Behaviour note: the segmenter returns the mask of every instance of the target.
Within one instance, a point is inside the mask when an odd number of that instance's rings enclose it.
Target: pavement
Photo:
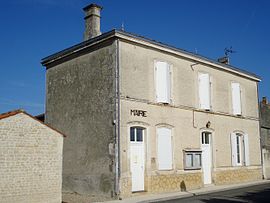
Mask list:
[[[131,197],[123,199],[124,200],[118,200],[106,201],[106,203],[143,203],[156,202],[170,200],[175,199],[186,198],[201,195],[212,193],[236,189],[253,186],[270,183],[270,180],[262,180],[258,181],[245,183],[242,183],[230,185],[217,185],[219,186],[213,185],[205,186],[204,188],[183,192],[174,192],[166,193],[154,194],[150,194],[144,195],[146,194],[139,195],[135,195]]]

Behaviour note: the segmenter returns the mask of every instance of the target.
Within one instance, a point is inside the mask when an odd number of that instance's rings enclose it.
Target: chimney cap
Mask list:
[[[263,97],[262,98],[262,103],[266,105],[268,104],[268,100],[266,96],[265,96]]]
[[[100,6],[96,4],[93,4],[93,3],[83,8],[84,11],[86,11],[90,9],[92,7],[96,7],[100,9],[102,9],[102,6]]]

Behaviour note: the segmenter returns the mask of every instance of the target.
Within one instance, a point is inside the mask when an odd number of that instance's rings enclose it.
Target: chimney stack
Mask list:
[[[262,104],[263,104],[267,105],[268,103],[267,97],[263,97],[262,100]]]
[[[100,12],[102,8],[102,7],[96,4],[91,4],[83,8],[85,15],[84,20],[85,18],[85,24],[84,41],[85,41],[92,38],[97,36],[101,34],[100,27],[100,17],[101,19]]]
[[[219,64],[220,63],[227,64],[228,66],[229,62],[229,58],[226,56],[224,57],[222,57],[218,59]]]

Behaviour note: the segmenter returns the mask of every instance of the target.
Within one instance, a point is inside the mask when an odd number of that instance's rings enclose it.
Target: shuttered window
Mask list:
[[[199,89],[199,104],[201,109],[210,110],[211,105],[210,98],[211,93],[210,82],[210,78],[208,73],[199,73],[198,77]]]
[[[231,136],[231,148],[232,156],[231,154],[232,160],[232,166],[241,166],[243,165],[248,166],[250,165],[249,156],[249,146],[248,135],[246,134],[243,135],[238,133],[232,133]]]
[[[161,128],[157,128],[158,150],[157,148],[158,154],[158,169],[161,170],[171,170],[172,168],[172,140],[171,129],[163,127]]]
[[[170,103],[171,91],[171,80],[170,67],[168,63],[164,62],[157,61],[155,64],[155,75],[156,97],[156,101],[159,103]]]
[[[240,84],[238,83],[233,82],[232,84],[231,82],[232,98],[232,104],[233,114],[236,115],[240,115],[242,114],[241,99],[241,93]]]

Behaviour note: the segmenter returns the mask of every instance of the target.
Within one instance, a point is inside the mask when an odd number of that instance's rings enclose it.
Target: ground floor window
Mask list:
[[[249,148],[248,135],[243,133],[232,133],[231,135],[231,139],[232,163],[233,166],[248,166],[249,164]]]
[[[201,159],[202,151],[200,150],[184,150],[184,166],[185,170],[200,169],[201,169]]]

